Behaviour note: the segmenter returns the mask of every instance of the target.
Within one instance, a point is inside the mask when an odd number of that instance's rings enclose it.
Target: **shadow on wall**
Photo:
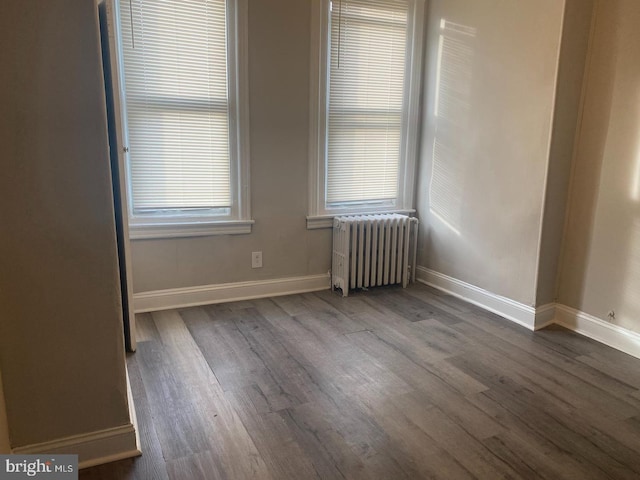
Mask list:
[[[620,157],[624,159],[629,158],[630,162],[627,166],[630,171],[628,191],[621,189],[622,199],[628,203],[628,208],[623,209],[629,216],[626,239],[626,253],[623,263],[627,270],[625,275],[620,278],[623,288],[619,290],[622,297],[618,303],[614,300],[612,308],[620,304],[620,321],[628,328],[640,330],[640,55],[636,54],[637,49],[630,49],[629,53],[635,57],[630,59],[628,64],[633,66],[632,76],[634,80],[633,94],[626,99],[620,99],[620,107],[626,111],[621,113],[620,117],[622,133],[628,133],[629,142],[625,145],[631,157]],[[640,20],[640,15],[637,15],[636,21]],[[618,107],[613,114],[617,115]],[[613,278],[619,278],[614,273]]]
[[[578,141],[571,200],[560,283],[560,302],[604,319],[612,309],[616,314],[612,321],[626,328],[640,330],[640,58],[637,46],[640,37],[636,26],[640,23],[640,7],[635,0],[614,0],[599,3],[592,43],[582,124]]]

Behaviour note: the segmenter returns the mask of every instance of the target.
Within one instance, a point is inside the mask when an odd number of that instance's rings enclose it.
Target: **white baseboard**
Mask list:
[[[555,323],[556,311],[557,306],[555,303],[551,303],[535,308],[535,326],[534,330],[539,330]]]
[[[153,291],[134,294],[134,311],[138,313],[210,304],[293,294],[330,289],[330,276],[326,274],[308,276],[244,282],[221,284]]]
[[[640,334],[610,323],[606,321],[564,305],[556,305],[556,310],[555,323],[616,349],[640,359]]]
[[[136,450],[139,452],[138,455],[142,455],[140,436],[140,432],[137,419],[136,408],[133,398],[133,393],[131,388],[131,384],[128,369],[125,367],[127,390],[127,396],[129,412],[130,416],[130,420],[134,430],[135,436],[135,440]],[[97,465],[98,463],[93,464]]]
[[[131,423],[116,427],[67,437],[46,442],[19,447],[12,449],[12,454],[71,454],[78,455],[79,467],[81,469],[141,455],[139,434],[138,433],[137,422],[128,373],[126,377],[127,387],[127,394],[130,412]]]
[[[495,294],[465,282],[424,267],[418,266],[416,272],[416,277],[418,281],[471,303],[499,315],[531,330],[535,330],[537,325],[536,318],[536,310],[532,307]]]
[[[532,330],[538,330],[555,323],[590,338],[635,357],[640,358],[640,334],[620,327],[588,314],[561,304],[552,303],[535,308],[492,293],[462,281],[434,271],[427,268],[417,266],[417,280],[428,285],[492,312]]]
[[[135,428],[131,423],[123,426],[68,437],[47,442],[14,448],[11,453],[24,455],[33,454],[77,454],[79,458],[79,468],[84,468],[141,455],[137,442]]]

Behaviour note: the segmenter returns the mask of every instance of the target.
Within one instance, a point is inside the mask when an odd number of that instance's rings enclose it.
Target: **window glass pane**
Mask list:
[[[398,173],[400,158],[407,43],[408,2],[404,0],[334,0],[331,11],[329,103],[326,182],[327,186],[326,199],[327,206],[349,203],[392,201],[398,196]]]
[[[226,6],[223,0],[119,0],[129,145],[129,168],[134,214],[166,210],[228,209],[231,205],[226,33]]]

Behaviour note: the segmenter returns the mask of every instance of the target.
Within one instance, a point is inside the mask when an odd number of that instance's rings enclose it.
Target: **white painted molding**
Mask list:
[[[586,313],[561,304],[551,303],[535,308],[492,293],[470,284],[418,265],[417,270],[417,281],[428,285],[492,312],[532,330],[539,330],[553,324],[557,324],[568,329],[635,357],[640,358],[640,334],[626,329]]]
[[[318,215],[316,216],[307,216],[307,229],[314,229],[333,228],[333,223],[334,215],[329,215],[324,216],[322,215]]]
[[[137,420],[134,407],[128,371],[126,375],[127,393],[131,423],[116,427],[67,437],[46,442],[19,447],[12,449],[12,454],[71,454],[78,455],[80,469],[142,455],[137,425]]]
[[[251,220],[250,143],[250,112],[249,89],[249,28],[248,23],[249,13],[248,0],[235,0],[235,2],[227,2],[228,8],[229,37],[235,38],[235,42],[228,43],[233,60],[234,65],[229,65],[229,94],[237,100],[234,106],[232,101],[230,107],[230,121],[234,122],[235,127],[230,133],[230,145],[237,161],[233,165],[235,180],[237,206],[232,206],[232,212],[237,220],[245,222],[245,231],[248,227],[250,234],[251,224],[255,223]]]
[[[153,291],[134,294],[134,311],[138,313],[210,304],[309,292],[330,289],[330,274],[322,274],[308,276],[243,282],[211,285]]]
[[[117,427],[68,437],[47,442],[14,448],[11,453],[18,454],[77,454],[79,458],[79,468],[85,468],[141,455],[137,442],[135,429],[132,423]]]
[[[140,436],[140,431],[138,425],[137,416],[134,402],[129,373],[127,368],[125,367],[126,378],[127,392],[127,397],[130,419],[132,425],[134,430],[135,436],[135,440],[136,450],[140,452],[139,454],[142,455]]]
[[[416,271],[418,281],[471,303],[489,311],[497,314],[531,330],[535,330],[536,324],[536,313],[535,308],[495,294],[465,282],[432,270],[418,265]]]
[[[157,223],[141,224],[132,223],[129,225],[130,239],[135,240],[166,238],[180,238],[204,236],[219,235],[246,234],[250,233],[255,220],[227,220],[229,221],[211,222],[197,222],[189,223],[185,222],[161,224]]]
[[[313,215],[317,215],[321,208],[322,201],[320,193],[324,188],[325,181],[322,166],[319,160],[325,157],[326,144],[322,141],[326,135],[326,109],[327,75],[323,75],[326,69],[321,66],[326,65],[328,56],[328,43],[329,39],[328,32],[324,25],[328,24],[329,9],[325,8],[325,0],[312,0],[311,5],[310,46],[310,77],[309,130],[308,210]],[[319,226],[315,228],[324,228]]]
[[[640,359],[640,334],[618,326],[596,317],[564,305],[556,305],[556,309],[555,323],[611,347]]]
[[[556,309],[557,305],[555,303],[551,303],[538,307],[536,307],[535,312],[534,326],[534,330],[539,330],[544,328],[554,323],[555,323]]]

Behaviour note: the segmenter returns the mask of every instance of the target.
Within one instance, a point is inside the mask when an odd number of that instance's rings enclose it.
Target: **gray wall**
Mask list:
[[[573,172],[569,214],[562,257],[559,292],[559,302],[606,320],[609,310],[616,311],[615,324],[640,332],[640,47],[640,3],[636,0],[607,0],[597,2],[595,24],[586,79],[586,95]]]
[[[533,305],[535,301],[538,257],[558,59],[564,2],[560,0],[523,0],[506,2],[497,0],[430,0],[427,32],[423,124],[417,206],[422,225],[418,264],[525,304]],[[444,37],[444,49],[439,71],[438,54],[441,33]],[[436,92],[439,96],[441,106],[436,117],[435,105]],[[443,20],[455,24],[441,32]]]
[[[3,230],[0,240],[0,357],[12,448],[127,424],[129,417],[127,401],[121,311],[102,74],[96,12],[93,0],[59,0],[53,5],[47,0],[3,0],[0,4],[0,105],[0,155],[3,171],[0,180],[0,224]]]
[[[330,267],[331,229],[307,231],[306,227],[308,179],[310,13],[311,0],[250,0],[249,5],[249,54],[251,179],[252,215],[256,222],[251,234],[177,239],[135,240],[132,244],[134,291],[139,292],[172,288],[326,273]],[[263,269],[251,269],[251,251],[263,251]]]
[[[585,65],[592,23],[595,0],[567,0],[564,19],[555,108],[552,140],[547,177],[543,226],[541,241],[536,305],[542,305],[556,301],[557,297],[559,261],[566,215],[570,176],[583,90],[583,81],[585,74]]]

